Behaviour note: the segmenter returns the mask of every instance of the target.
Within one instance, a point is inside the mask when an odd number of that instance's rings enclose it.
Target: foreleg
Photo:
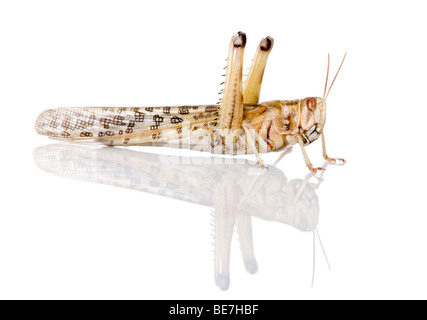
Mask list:
[[[319,167],[315,168],[313,167],[311,162],[309,159],[307,154],[305,150],[304,143],[302,137],[298,135],[296,137],[301,148],[301,150],[303,154],[305,162],[308,168],[311,172],[315,173],[320,170],[324,170],[324,168]]]
[[[347,162],[344,159],[340,158],[330,158],[327,154],[325,140],[324,132],[321,133],[322,144],[323,156],[326,161],[336,163],[337,161],[341,161],[343,165],[344,164]]]

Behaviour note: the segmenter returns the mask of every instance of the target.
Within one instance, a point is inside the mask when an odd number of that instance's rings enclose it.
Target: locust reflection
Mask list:
[[[321,180],[310,172],[304,179],[288,180],[284,173],[275,166],[270,166],[269,170],[261,172],[258,168],[257,163],[242,159],[230,159],[218,157],[194,157],[170,156],[111,148],[92,149],[84,146],[61,144],[41,146],[34,151],[34,157],[37,164],[42,170],[61,176],[104,184],[123,187],[203,205],[212,208],[213,220],[215,252],[214,273],[216,286],[227,291],[230,283],[230,251],[234,229],[237,230],[242,255],[246,270],[252,274],[257,273],[258,265],[255,257],[252,233],[252,217],[284,223],[303,232],[313,232],[314,238],[319,216],[319,202],[315,191]],[[319,179],[313,183],[312,179]]]

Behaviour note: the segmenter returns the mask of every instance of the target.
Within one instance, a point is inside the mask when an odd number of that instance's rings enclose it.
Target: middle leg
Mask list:
[[[267,168],[263,162],[263,161],[258,151],[258,150],[256,143],[257,139],[260,147],[261,141],[264,142],[262,139],[260,139],[259,135],[252,126],[245,121],[243,123],[243,129],[245,133],[246,137],[246,141],[252,149],[257,161],[258,165],[260,169],[265,169]],[[266,146],[265,149],[266,151]]]

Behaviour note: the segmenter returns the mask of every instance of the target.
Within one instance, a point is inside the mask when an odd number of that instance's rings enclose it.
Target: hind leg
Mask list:
[[[273,38],[268,36],[261,41],[257,49],[244,85],[243,92],[243,98],[244,104],[258,104],[263,76],[269,54],[273,47],[274,42]]]
[[[239,32],[232,37],[229,48],[226,77],[225,82],[221,107],[221,112],[219,124],[219,128],[222,132],[221,135],[227,135],[229,131],[242,129],[243,113],[243,97],[242,74],[244,49],[246,44],[246,36],[244,32]]]

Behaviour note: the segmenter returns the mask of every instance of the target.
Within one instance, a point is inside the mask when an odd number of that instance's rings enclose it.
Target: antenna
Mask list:
[[[311,285],[312,289],[314,287],[315,273],[316,261],[315,263],[316,255],[316,234],[320,245],[320,246],[323,252],[323,254],[329,269],[330,272],[331,270],[331,269],[329,261],[327,257],[326,252],[323,246],[317,227],[312,231],[313,235],[313,253],[312,276],[312,281]]]
[[[312,264],[313,262],[312,269],[312,281],[311,286],[313,289],[314,285],[315,271],[315,260],[316,256],[315,251],[315,239],[316,237],[314,229],[312,232],[313,234],[313,255],[312,260],[313,258]]]
[[[328,78],[329,74],[330,60],[330,55],[328,52],[328,59],[327,72],[325,84],[324,90],[323,99],[325,99],[325,96],[327,88]]]
[[[322,243],[319,232],[318,231],[317,227],[316,226],[315,231],[316,233],[322,250],[324,255],[324,257],[327,263],[329,271],[331,271],[331,269],[329,261],[327,257],[327,255]]]
[[[330,86],[325,98],[324,99],[326,100],[333,85],[341,68],[346,57],[347,52],[346,54],[345,52],[345,54],[340,65],[336,74]],[[329,64],[329,54],[328,56],[328,66]]]

